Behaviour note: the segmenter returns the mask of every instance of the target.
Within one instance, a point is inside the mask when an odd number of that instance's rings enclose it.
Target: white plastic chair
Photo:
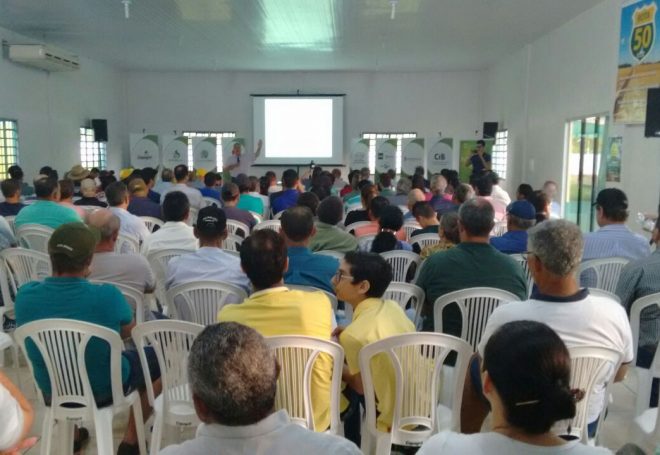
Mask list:
[[[353,235],[356,235],[354,231],[358,228],[366,226],[370,226],[372,223],[369,221],[358,221],[345,226],[344,230],[347,232],[351,233],[352,231]]]
[[[376,236],[376,234],[369,234],[358,237],[358,249],[359,251],[368,252],[371,250],[371,247]]]
[[[616,257],[611,258],[595,259],[586,261],[581,264],[579,274],[581,285],[590,288],[598,288],[613,293],[615,292],[618,282],[620,274],[623,268],[629,261],[628,258]]]
[[[420,234],[410,237],[410,245],[418,244],[421,252],[425,247],[437,244],[441,240],[438,234],[429,233],[427,234]]]
[[[320,250],[322,251],[317,251],[313,254],[316,254],[328,256],[333,257],[340,261],[341,262],[344,258],[345,254],[341,252],[329,250]]]
[[[280,370],[275,401],[275,409],[286,409],[291,419],[295,423],[311,430],[315,429],[311,395],[311,390],[313,371],[316,362],[332,362],[332,370],[330,388],[328,400],[330,404],[330,425],[328,432],[332,434],[338,434],[340,426],[340,411],[341,379],[344,360],[344,351],[339,344],[330,341],[311,337],[310,336],[274,336],[265,338],[267,344],[274,350],[280,366]]]
[[[570,385],[571,389],[578,389],[584,391],[584,398],[576,403],[576,413],[575,418],[554,423],[553,431],[557,434],[578,437],[584,443],[588,443],[588,414],[589,404],[595,387],[600,384],[606,384],[604,396],[606,401],[609,395],[608,390],[620,365],[621,359],[621,353],[612,349],[601,347],[573,347],[568,349],[571,357],[571,376]],[[607,411],[604,407],[601,411],[598,426],[598,431],[602,428],[604,417]],[[598,443],[598,432],[594,442]]]
[[[501,221],[496,221],[495,225],[490,233],[490,237],[497,237],[501,236],[507,232],[508,231],[507,224],[507,220],[505,219]]]
[[[263,222],[257,224],[253,227],[253,231],[259,230],[262,229],[270,229],[275,231],[278,232],[280,231],[281,223],[279,219],[272,219],[274,220],[269,220],[261,221]]]
[[[193,252],[193,250],[179,249],[165,249],[161,250],[157,250],[148,254],[147,259],[156,278],[156,288],[155,292],[159,301],[163,304],[166,300],[165,289],[165,284],[167,279],[168,263],[172,258]]]
[[[531,296],[534,284],[533,277],[529,268],[527,260],[525,256],[521,254],[511,254],[510,257],[518,262],[522,268],[527,282],[527,296],[529,297]]]
[[[435,332],[443,332],[443,326],[442,317],[444,308],[455,303],[460,311],[462,319],[461,328],[461,338],[469,343],[475,353],[480,341],[488,319],[492,312],[500,305],[513,301],[520,301],[517,296],[507,291],[499,289],[486,287],[475,287],[448,293],[437,298],[434,303],[434,322]]]
[[[228,233],[245,238],[250,235],[250,228],[246,224],[236,220],[232,219],[227,219],[226,223],[227,227]],[[242,236],[239,232],[243,232]]]
[[[637,377],[637,384],[636,407],[635,416],[641,416],[647,414],[641,421],[649,420],[648,414],[650,399],[653,378],[660,377],[660,358],[657,357],[657,350],[649,369],[635,366],[635,370]],[[651,319],[655,320],[660,309],[660,293],[655,293],[638,299],[631,305],[630,314],[630,322],[633,338],[633,350],[635,357],[632,365],[636,365],[640,336],[640,329],[642,318],[642,313],[645,309],[652,313],[645,315],[645,320]],[[660,444],[660,427],[656,432],[658,444]],[[655,423],[655,414],[652,420]],[[652,408],[656,410],[654,414],[657,413],[657,408]]]
[[[160,228],[164,223],[161,219],[153,217],[147,216],[141,216],[140,218],[144,223],[147,228],[150,232],[154,232],[154,230],[156,227]]]
[[[147,346],[153,347],[157,357],[161,375],[162,393],[156,398],[151,382],[146,380],[146,387],[149,404],[154,410],[154,419],[150,445],[150,455],[156,455],[160,452],[164,425],[176,426],[180,428],[193,426],[199,423],[192,400],[192,394],[188,385],[187,365],[189,353],[195,338],[203,330],[204,326],[183,321],[163,320],[158,320],[145,323],[134,327],[132,331],[132,337],[140,357],[141,364],[146,377],[150,377],[148,363],[143,349]]]
[[[142,292],[130,286],[120,283],[101,280],[88,280],[92,283],[99,284],[107,284],[115,286],[122,294],[126,300],[133,309],[136,324],[141,324],[146,321],[154,319],[152,315],[149,307],[145,305],[145,294]]]
[[[256,222],[257,223],[261,223],[263,220],[263,215],[256,212],[250,211],[249,211],[251,215],[252,215]]]
[[[0,306],[0,316],[4,315],[4,313],[12,311],[14,306],[14,299],[19,287],[31,281],[40,281],[51,275],[52,275],[50,257],[46,254],[38,251],[22,248],[8,248],[0,252],[0,290],[3,298],[4,306]]]
[[[416,221],[409,221],[405,223],[404,222],[403,227],[402,227],[405,233],[406,237],[406,241],[409,241],[411,237],[412,232],[422,229],[422,226]]]
[[[392,281],[386,290],[382,298],[385,300],[392,300],[398,303],[404,311],[406,310],[409,305],[415,312],[414,322],[416,326],[421,320],[421,312],[425,299],[425,293],[423,289],[413,284],[402,282],[398,282]]]
[[[190,226],[196,225],[198,213],[199,210],[196,208],[191,206],[189,210],[189,215],[187,219],[186,218],[186,223]]]
[[[446,334],[430,333],[413,333],[389,337],[363,347],[358,355],[364,391],[366,416],[366,424],[362,432],[362,451],[370,455],[375,438],[375,451],[377,455],[390,453],[392,444],[417,447],[438,431],[445,430],[460,431],[460,413],[463,391],[464,381],[472,351],[471,347],[463,340]],[[394,406],[391,433],[385,433],[377,430],[376,399],[370,362],[378,356],[387,356],[391,362],[395,384]],[[450,402],[441,403],[439,395],[441,387],[450,389]],[[454,368],[444,365],[446,358],[452,352],[457,352],[457,359]],[[451,370],[447,375],[445,370]]]
[[[338,301],[337,296],[323,289],[317,288],[312,286],[289,284],[285,284],[286,287],[292,290],[298,290],[308,292],[323,292],[327,296],[331,303],[334,312],[336,312],[338,307]]]
[[[14,336],[29,360],[26,341],[31,340],[36,346],[45,364],[49,376],[52,396],[50,405],[46,406],[41,392],[36,392],[46,410],[43,421],[41,435],[41,455],[48,455],[53,453],[64,454],[70,453],[73,445],[74,424],[79,421],[93,421],[96,432],[97,450],[98,455],[114,455],[112,422],[114,415],[130,407],[134,415],[137,430],[140,453],[146,453],[144,429],[139,393],[134,391],[125,396],[123,392],[122,379],[121,354],[123,343],[118,333],[100,325],[65,319],[47,319],[29,323],[17,328]],[[89,381],[85,359],[85,350],[92,337],[107,344],[110,350],[109,356],[112,394],[112,404],[101,408],[96,404]],[[59,449],[51,449],[54,423],[58,424]],[[30,359],[28,363],[34,378],[34,367]]]
[[[214,205],[218,207],[222,207],[222,205],[220,201],[219,200],[212,197],[208,197],[204,196],[202,199],[203,203],[203,207],[213,206]]]
[[[9,225],[13,234],[16,235],[16,233],[15,220],[16,216],[6,216],[5,219]]]
[[[414,252],[402,250],[395,250],[381,253],[381,255],[392,267],[393,277],[392,281],[403,282],[410,282],[419,268],[421,261],[420,256]]]
[[[607,298],[615,301],[621,305],[621,301],[619,297],[615,294],[602,289],[596,288],[588,288],[589,294],[593,296]]]
[[[232,234],[228,234],[226,238],[222,241],[222,249],[229,251],[236,252],[240,252],[240,247],[245,238],[237,235]]]
[[[137,238],[132,236],[125,233],[119,233],[117,240],[115,244],[115,253],[126,254],[139,254],[140,250],[140,244]]]
[[[48,242],[55,229],[42,225],[36,224],[24,224],[16,229],[16,235],[19,246],[44,253],[48,254]]]
[[[215,281],[196,281],[175,286],[169,289],[166,294],[166,300],[173,319],[183,320],[206,326],[217,322],[217,315],[221,308],[228,303],[239,303],[247,298],[247,293],[241,288],[232,284]]]

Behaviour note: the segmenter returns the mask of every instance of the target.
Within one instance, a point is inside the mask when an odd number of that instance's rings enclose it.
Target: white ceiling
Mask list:
[[[125,69],[191,71],[214,70],[401,70],[406,71],[483,69],[604,0],[398,0],[395,20],[390,19],[390,0],[131,0],[129,19],[125,19],[122,0],[0,0],[0,25],[38,41],[55,45],[71,52]]]

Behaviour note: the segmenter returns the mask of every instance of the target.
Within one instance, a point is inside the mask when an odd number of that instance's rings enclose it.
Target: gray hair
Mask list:
[[[410,191],[412,187],[412,184],[410,179],[406,177],[401,177],[398,181],[396,185],[396,194],[405,195],[407,195]]]
[[[88,216],[87,223],[89,226],[97,228],[100,232],[101,240],[105,241],[110,239],[119,232],[121,223],[119,217],[107,209],[96,209]]]
[[[474,197],[474,189],[469,185],[464,183],[460,183],[454,190],[454,198],[457,202],[461,204]]]
[[[559,276],[567,276],[575,271],[580,264],[584,245],[583,237],[579,227],[574,223],[564,220],[547,220],[539,224],[528,231],[528,248],[552,274]]]
[[[196,338],[191,349],[188,362],[188,377],[193,394],[206,405],[217,423],[230,426],[241,426],[253,424],[263,419],[273,411],[275,398],[278,369],[274,354],[267,345],[263,337],[253,329],[234,322],[227,322],[207,326]]]
[[[448,183],[445,177],[439,174],[434,174],[431,178],[431,191],[435,194],[443,194],[445,191]]]
[[[459,219],[462,226],[469,235],[477,237],[488,237],[494,225],[494,210],[489,201],[479,198],[473,198],[463,203],[459,210]]]
[[[536,220],[534,219],[528,220],[530,219],[524,219],[509,213],[508,216],[509,220],[513,226],[523,230],[528,230],[536,224]]]

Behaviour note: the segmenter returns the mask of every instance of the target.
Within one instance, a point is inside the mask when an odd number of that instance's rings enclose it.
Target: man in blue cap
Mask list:
[[[535,225],[536,210],[532,204],[524,199],[510,203],[507,207],[506,213],[507,225],[507,232],[503,235],[499,237],[494,237],[490,239],[490,244],[499,251],[506,254],[513,254],[522,253],[527,250],[527,230]]]

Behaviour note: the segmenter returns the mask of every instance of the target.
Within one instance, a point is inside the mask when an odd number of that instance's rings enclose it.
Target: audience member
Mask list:
[[[452,248],[460,242],[460,237],[458,223],[458,212],[451,212],[441,216],[438,234],[439,236],[439,242],[433,245],[429,245],[423,248],[420,254],[422,259],[426,259],[433,254],[440,251],[444,251]]]
[[[550,218],[556,219],[561,217],[561,207],[560,203],[555,200],[557,193],[557,182],[549,180],[544,183],[542,191],[544,192],[550,201]]]
[[[162,201],[162,193],[169,189],[173,186],[172,182],[174,178],[172,170],[168,168],[164,168],[161,172],[161,181],[156,183],[154,187],[154,192],[161,194],[161,198],[158,202]]]
[[[358,203],[362,203],[362,196],[364,188],[374,186],[373,190],[377,195],[378,191],[378,187],[369,180],[360,180],[357,184],[357,194],[351,197],[345,197],[344,199],[346,206],[353,206]]]
[[[161,204],[163,204],[166,196],[169,192],[175,191],[179,191],[183,193],[187,196],[189,203],[189,207],[196,209],[199,209],[204,206],[202,196],[199,189],[188,186],[187,184],[189,180],[189,171],[188,166],[181,164],[174,167],[174,178],[176,183],[172,184],[172,186],[161,191]]]
[[[35,445],[39,439],[35,437],[25,439],[34,421],[35,414],[34,410],[30,403],[17,386],[13,384],[5,374],[0,371],[0,453],[4,455],[17,455]],[[0,338],[9,336],[0,332]]]
[[[234,220],[243,223],[251,230],[255,226],[256,221],[253,215],[248,211],[237,208],[241,196],[238,185],[232,183],[227,183],[223,186],[221,194],[223,205],[223,209],[228,220]],[[245,232],[245,236],[249,235],[249,232]]]
[[[379,253],[396,250],[412,251],[411,245],[405,241],[401,240],[396,237],[402,232],[403,220],[403,215],[401,209],[396,206],[387,205],[382,210],[378,220],[379,230],[372,242],[367,242],[361,246],[361,250]]]
[[[511,202],[507,208],[507,215],[506,219],[507,225],[507,232],[498,237],[492,237],[489,243],[499,251],[506,254],[518,254],[527,251],[527,230],[536,224],[536,211],[531,203],[525,200]]]
[[[412,212],[414,205],[418,202],[422,201],[426,201],[425,195],[422,190],[415,188],[408,193],[407,202],[408,212],[404,216],[404,221],[406,221],[414,219],[414,216]]]
[[[414,230],[411,234],[411,237],[417,235],[432,233],[438,233],[439,224],[438,220],[439,216],[434,209],[431,202],[420,201],[415,203],[412,209],[412,212],[415,219],[420,225],[421,229]]]
[[[506,205],[499,201],[494,199],[492,196],[493,183],[490,177],[486,175],[475,179],[474,184],[475,190],[478,198],[488,201],[493,207],[496,221],[502,221],[506,215]]]
[[[46,226],[54,229],[65,223],[76,222],[82,221],[80,217],[72,208],[62,206],[55,201],[59,201],[59,190],[57,181],[43,176],[35,179],[35,191],[37,198],[35,202],[20,210],[15,219],[16,229],[25,224],[37,224]]]
[[[256,196],[250,193],[252,185],[247,175],[243,174],[240,174],[236,177],[235,182],[239,189],[240,197],[236,208],[262,215],[264,212],[264,204],[260,195]],[[256,184],[256,176],[255,178],[255,186]]]
[[[426,303],[424,307],[425,329],[429,329],[433,326],[432,315],[432,306],[437,298],[450,292],[473,287],[491,287],[509,291],[522,300],[527,296],[526,280],[522,269],[517,261],[499,252],[489,244],[489,235],[493,227],[494,212],[490,203],[482,199],[471,199],[463,204],[459,210],[459,227],[460,243],[451,249],[433,254],[423,264],[416,284],[424,290],[426,295]],[[446,309],[443,318],[443,332],[460,337],[461,317],[458,309],[451,306]]]
[[[19,183],[21,190],[21,194],[25,196],[29,196],[35,193],[35,189],[28,184],[23,181],[24,175],[23,171],[21,167],[17,165],[11,165],[7,170],[9,177]],[[55,177],[54,181],[58,181],[57,177]]]
[[[143,180],[148,190],[147,196],[153,203],[160,204],[161,197],[160,193],[153,190],[153,189],[156,184],[157,170],[153,168],[149,167],[142,168],[141,175]]]
[[[118,333],[124,338],[128,338],[135,324],[132,309],[118,289],[111,285],[95,285],[86,281],[99,233],[79,222],[64,224],[56,229],[48,243],[48,250],[54,275],[40,282],[31,282],[23,285],[17,293],[15,305],[16,319],[19,327],[33,321],[54,318],[71,319],[101,325]],[[95,399],[99,407],[107,405],[113,400],[110,381],[109,348],[104,342],[94,339],[88,342],[86,355],[87,371]],[[144,375],[138,354],[135,350],[124,350],[122,354],[122,381],[126,390],[139,389],[143,406],[142,412],[145,419],[149,417],[150,411],[147,404]],[[37,382],[46,402],[51,401],[51,383],[43,358],[34,345],[28,347],[28,353]],[[130,412],[127,430],[117,452],[122,455],[138,454],[136,422]],[[155,352],[151,347],[146,349],[155,391],[160,392],[159,372]]]
[[[80,199],[74,202],[75,205],[80,206],[92,206],[105,208],[108,206],[106,202],[99,200],[97,196],[97,185],[93,179],[88,178],[82,180],[80,184],[80,191],[81,195]]]
[[[298,206],[305,207],[309,208],[315,218],[317,214],[318,207],[320,203],[319,197],[315,193],[311,192],[304,192],[299,195],[296,205]]]
[[[628,207],[628,200],[624,192],[615,188],[607,188],[599,192],[596,199],[596,220],[600,228],[598,231],[585,234],[584,254],[583,260],[614,257],[622,257],[632,260],[643,258],[650,255],[650,250],[648,242],[643,236],[633,233],[625,224],[629,216]]]
[[[129,198],[128,189],[124,183],[120,182],[114,182],[107,187],[105,191],[106,197],[112,213],[119,217],[120,221],[120,233],[125,234],[137,239],[143,245],[150,236],[150,232],[142,220],[138,217],[128,212]]]
[[[341,170],[337,168],[334,168],[331,172],[334,178],[334,182],[333,186],[334,188],[337,192],[343,189],[348,183],[341,178]]]
[[[59,179],[58,171],[50,166],[42,166],[44,167],[40,168],[39,173],[40,175],[44,175],[50,178],[52,178],[56,180],[60,180]]]
[[[331,281],[339,265],[337,259],[329,256],[313,254],[309,247],[312,238],[316,232],[312,213],[307,207],[297,206],[284,211],[281,218],[281,231],[287,247],[288,259],[288,268],[284,276],[284,284],[290,284],[312,286],[329,292],[333,291]]]
[[[380,230],[379,219],[384,208],[390,206],[389,201],[385,198],[381,196],[377,196],[371,199],[368,212],[369,218],[371,224],[369,225],[357,227],[354,231],[354,235],[357,237],[361,237],[367,235],[376,235]],[[406,237],[404,232],[401,229],[397,236],[400,239],[405,239]]]
[[[80,182],[84,179],[89,177],[90,171],[85,168],[80,164],[75,164],[69,171],[64,174],[64,179],[72,182],[74,189],[71,196],[80,194]]]
[[[133,178],[128,185],[128,190],[130,194],[130,201],[127,208],[128,212],[138,217],[147,216],[156,218],[162,220],[161,206],[153,201],[148,195],[148,188],[144,181],[140,178]]]
[[[413,183],[413,188],[415,188],[414,182],[415,178],[415,176],[419,176],[422,177],[423,181],[424,188],[427,189],[430,187],[430,182],[425,178],[426,174],[425,170],[423,166],[416,166],[412,177]],[[423,188],[419,187],[417,188],[421,189]]]
[[[576,277],[576,272],[580,264],[584,244],[579,227],[573,223],[563,220],[549,220],[529,229],[529,244],[528,266],[538,290],[529,301],[511,302],[497,308],[490,316],[478,349],[479,354],[483,357],[485,347],[491,336],[498,328],[511,321],[525,320],[543,322],[555,331],[568,347],[588,346],[609,348],[621,353],[622,365],[616,373],[615,381],[622,380],[633,357],[633,346],[631,330],[625,311],[619,303],[609,298],[590,295],[588,289],[580,289]],[[480,379],[478,375],[478,361],[473,361],[466,383],[462,408],[461,430],[470,433],[479,431],[487,411],[480,393]],[[605,386],[600,382],[589,400],[587,419],[590,434],[594,433],[597,420],[602,409],[605,397]]]
[[[376,185],[368,184],[363,186],[360,192],[360,199],[363,209],[359,210],[352,210],[347,213],[344,225],[347,226],[354,223],[362,221],[370,221],[368,213],[369,204],[374,197],[378,196],[378,189]]]
[[[198,246],[198,242],[194,234],[193,228],[186,223],[190,212],[190,205],[187,196],[183,193],[179,191],[173,191],[165,194],[165,198],[163,202],[162,211],[165,223],[142,243],[141,249],[141,253],[146,257],[153,252],[165,249],[177,249],[196,250]]]
[[[441,216],[446,213],[455,211],[459,208],[451,201],[451,197],[448,199],[445,193],[447,186],[446,178],[439,174],[436,174],[431,177],[431,192],[433,196],[430,201],[431,206],[438,216]]]
[[[475,197],[474,189],[469,185],[464,183],[460,183],[455,189],[452,198],[452,202],[458,206],[471,199]]]
[[[415,174],[412,178],[412,188],[421,191],[424,196],[424,200],[429,201],[432,199],[433,195],[428,189],[427,182],[423,175],[424,174]]]
[[[341,199],[335,196],[331,196],[320,202],[317,212],[318,220],[315,224],[316,228],[316,232],[311,239],[309,247],[313,252],[325,250],[329,250],[344,253],[357,250],[358,242],[354,236],[337,227],[343,216],[343,205]]]
[[[195,410],[202,424],[198,427],[196,437],[179,445],[171,445],[161,451],[161,455],[204,455],[218,452],[220,447],[224,454],[233,455],[252,453],[267,454],[286,454],[293,453],[327,455],[360,455],[360,450],[346,439],[333,435],[312,432],[291,421],[286,410],[274,411],[277,382],[280,368],[273,352],[258,332],[239,323],[229,322],[207,326],[197,337],[192,346],[188,362],[188,374]]]
[[[255,329],[263,336],[290,335],[304,335],[330,340],[334,316],[331,304],[327,296],[322,292],[307,292],[296,290],[290,290],[283,285],[283,278],[287,268],[287,249],[284,239],[273,230],[264,229],[253,232],[243,243],[240,250],[241,267],[250,280],[254,291],[245,301],[239,304],[228,304],[221,309],[218,315],[219,322],[239,322]],[[321,354],[314,365],[311,388],[315,430],[322,432],[329,427],[330,384],[332,361],[326,356]]]
[[[74,185],[72,181],[66,179],[58,181],[59,191],[59,205],[70,208],[74,210],[83,221],[86,216],[86,211],[79,206],[74,205],[73,200],[74,189]]]
[[[507,192],[500,185],[500,179],[498,174],[494,171],[490,171],[485,175],[490,178],[492,183],[492,190],[491,195],[494,200],[507,207],[511,202],[511,198]]]
[[[386,197],[392,197],[396,195],[396,192],[392,188],[392,180],[389,174],[384,173],[380,175],[379,187],[380,185],[380,190],[379,192],[381,196]]]
[[[298,186],[299,182],[298,173],[292,169],[286,169],[282,175],[283,190],[278,193],[274,193],[271,197],[271,206],[274,213],[278,213],[286,209],[295,205],[299,194]]]
[[[353,197],[360,194],[358,188],[358,184],[360,180],[360,171],[357,170],[353,170],[349,172],[347,185],[341,190],[339,194],[342,198],[344,202]]]
[[[432,437],[424,443],[418,454],[425,455],[440,453],[487,453],[497,455],[521,454],[560,453],[570,455],[611,454],[610,450],[582,445],[579,440],[567,441],[553,433],[552,428],[556,422],[574,417],[576,412],[576,403],[583,391],[570,389],[571,359],[565,344],[553,330],[543,323],[530,321],[517,321],[504,324],[492,334],[483,351],[484,355],[481,369],[473,375],[482,377],[483,395],[490,405],[492,413],[491,431],[478,434],[468,435],[446,431]]]
[[[222,186],[222,179],[221,175],[215,172],[207,172],[204,176],[204,187],[199,190],[201,192],[202,196],[212,198],[220,201],[220,191],[217,189]]]
[[[522,183],[517,187],[516,198],[518,200],[529,200],[532,196],[534,191],[531,185],[530,185],[526,183]]]
[[[392,205],[403,206],[407,205],[408,201],[408,195],[412,188],[411,179],[401,176],[396,184],[396,194],[393,196],[389,196],[388,199]]]
[[[540,223],[546,220],[550,219],[550,200],[544,192],[540,190],[534,190],[532,194],[528,196],[527,200],[535,207],[536,213],[536,222]]]
[[[5,200],[0,203],[0,216],[6,217],[9,216],[16,216],[25,205],[20,202],[21,190],[20,182],[13,179],[5,179],[0,185],[1,190]]]
[[[248,194],[255,197],[260,199],[262,203],[262,211],[257,213],[266,215],[270,208],[270,201],[267,195],[266,196],[260,193],[260,183],[263,178],[258,178],[254,176],[249,176],[249,190]]]
[[[348,388],[351,405],[345,416],[345,433],[347,438],[353,441],[360,441],[360,425],[359,396],[364,394],[364,390],[359,363],[359,352],[364,346],[391,336],[415,332],[414,325],[395,301],[381,299],[392,279],[392,268],[379,254],[356,252],[348,252],[332,280],[338,298],[353,307],[353,318],[351,323],[344,328],[339,327],[335,332],[345,353],[345,364],[342,377]],[[394,409],[395,387],[394,371],[389,359],[384,356],[378,356],[370,363],[374,389],[377,400],[377,426],[380,431],[388,432],[391,427]]]

